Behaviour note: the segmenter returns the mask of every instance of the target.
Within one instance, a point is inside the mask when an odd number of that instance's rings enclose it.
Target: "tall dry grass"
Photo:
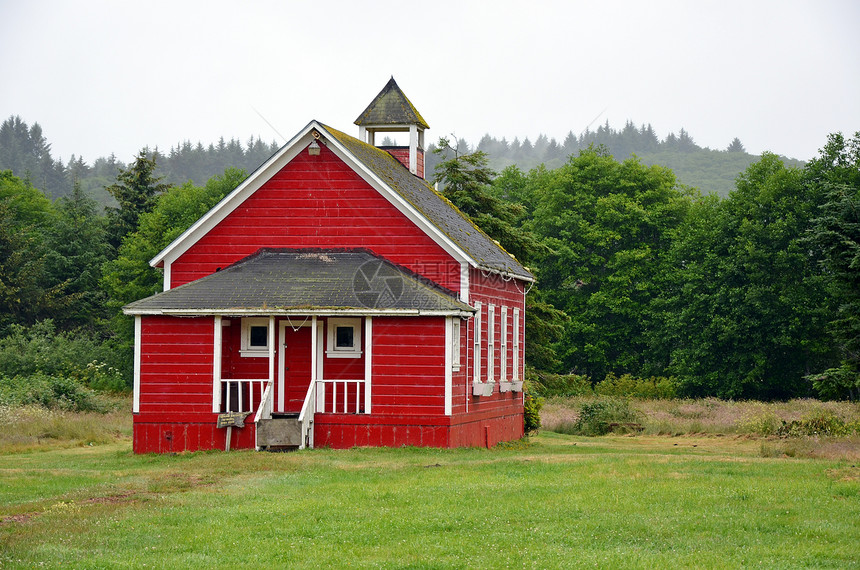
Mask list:
[[[103,402],[108,411],[104,413],[92,412],[73,412],[48,409],[34,405],[15,407],[0,405],[0,453],[13,453],[48,446],[76,446],[107,443],[124,438],[130,438],[132,431],[132,418],[129,399],[125,397],[111,397],[105,396]]]
[[[813,417],[832,416],[855,426],[860,420],[860,403],[842,402],[826,402],[810,399],[798,399],[785,402],[728,401],[712,398],[703,399],[630,400],[630,405],[640,416],[644,434],[673,436],[704,435],[746,437],[757,437],[763,440],[761,452],[763,456],[787,456],[818,457],[834,459],[860,460],[860,437],[857,433],[840,437],[777,437],[778,431],[783,425]],[[583,403],[593,401],[595,397],[579,397],[547,399],[541,412],[542,429],[565,432],[578,420],[578,410]]]

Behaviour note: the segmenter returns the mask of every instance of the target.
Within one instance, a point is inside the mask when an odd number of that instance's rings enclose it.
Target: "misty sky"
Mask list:
[[[113,152],[126,163],[145,145],[165,151],[184,140],[214,142],[220,137],[285,142],[313,118],[355,135],[354,120],[392,75],[429,124],[428,142],[452,133],[475,144],[486,132],[498,138],[536,138],[540,132],[559,139],[605,122],[620,130],[626,121],[651,124],[661,138],[684,127],[699,145],[722,150],[737,136],[751,153],[770,151],[804,160],[814,157],[829,133],[860,131],[860,1],[548,1],[438,2],[307,1],[83,1],[0,0],[0,121],[17,114],[29,124],[40,122],[55,158],[79,155],[89,162]]]

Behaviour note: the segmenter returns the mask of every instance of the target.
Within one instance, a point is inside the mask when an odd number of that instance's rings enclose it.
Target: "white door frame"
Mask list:
[[[275,407],[275,412],[284,412],[285,402],[285,352],[283,349],[286,339],[286,328],[288,325],[292,329],[298,329],[304,327],[310,327],[316,322],[316,318],[312,319],[309,317],[298,324],[294,323],[291,319],[284,319],[280,321],[278,327],[279,333],[278,337],[279,341],[278,346],[278,370],[277,374],[278,382],[278,398]],[[316,351],[312,345],[312,375],[314,370],[314,360],[316,360]]]

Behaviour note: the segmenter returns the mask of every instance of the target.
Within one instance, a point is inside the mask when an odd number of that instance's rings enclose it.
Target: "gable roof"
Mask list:
[[[429,129],[428,125],[399,87],[392,76],[389,81],[382,90],[353,123],[359,126],[406,125],[416,124],[423,129]]]
[[[233,211],[317,138],[331,150],[454,258],[484,270],[533,282],[535,278],[526,268],[475,225],[450,202],[442,196],[425,180],[412,174],[398,161],[387,152],[316,121],[311,122],[236,188],[149,262],[154,267],[174,261]]]
[[[515,276],[529,280],[534,279],[530,272],[456,208],[456,206],[440,194],[423,178],[413,175],[395,158],[387,152],[351,136],[326,126],[326,130],[369,170],[377,175],[401,197],[468,254],[478,267]]]
[[[224,269],[189,283],[126,305],[123,309],[125,314],[192,315],[234,315],[325,314],[446,315],[469,316],[475,310],[457,298],[456,294],[422,278],[412,272],[366,250],[276,249],[262,249]]]

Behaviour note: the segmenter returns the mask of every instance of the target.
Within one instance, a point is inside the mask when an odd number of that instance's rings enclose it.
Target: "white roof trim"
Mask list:
[[[310,131],[315,128],[319,129],[319,125],[315,120],[310,123],[250,175],[230,193],[186,230],[150,261],[151,266],[156,267],[165,262],[171,263],[179,257],[222,221],[302,150],[305,145],[298,145],[304,137],[311,138]]]
[[[222,221],[305,148],[304,138],[308,145],[312,138],[311,131],[315,129],[325,134],[327,145],[339,158],[345,162],[375,189],[457,261],[466,262],[475,267],[482,266],[443,233],[422,214],[369,170],[348,151],[322,124],[313,120],[230,193],[179,236],[149,262],[151,266],[156,267],[162,264],[171,264]]]
[[[269,316],[303,316],[307,315],[326,316],[363,316],[367,315],[378,316],[458,316],[462,318],[471,318],[472,311],[457,310],[383,309],[353,308],[340,309],[328,308],[310,309],[306,308],[288,309],[226,309],[156,309],[139,311],[123,309],[124,314],[140,316]]]

